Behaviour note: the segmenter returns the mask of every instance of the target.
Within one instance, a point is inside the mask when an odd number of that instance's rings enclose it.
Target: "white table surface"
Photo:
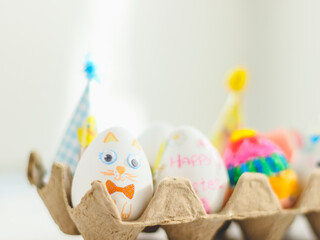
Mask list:
[[[69,236],[62,233],[53,221],[37,193],[35,187],[30,186],[25,175],[22,171],[4,170],[0,170],[0,219],[1,239],[20,240],[74,240],[82,239],[82,236]],[[307,221],[303,216],[298,216],[290,227],[284,239],[316,239],[316,238],[311,230]],[[150,234],[144,233],[140,234],[138,239],[145,240],[163,240],[167,239],[165,232],[161,229],[156,233]],[[232,223],[227,231],[226,236],[230,239],[241,239],[241,232],[237,224]]]

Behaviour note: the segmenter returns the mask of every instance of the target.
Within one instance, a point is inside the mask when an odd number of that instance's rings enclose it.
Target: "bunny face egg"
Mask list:
[[[138,142],[129,132],[122,128],[110,128],[99,134],[84,152],[76,169],[72,185],[72,201],[74,208],[80,203],[82,198],[91,188],[91,183],[96,180],[103,182],[112,198],[115,202],[123,220],[133,220],[139,217],[152,197],[153,191],[153,185],[151,172],[149,164],[145,154]]]
[[[216,149],[212,146],[207,138],[200,132],[196,129],[188,126],[184,126],[176,129],[171,133],[159,153],[158,159],[160,160],[155,175],[157,185],[163,179],[168,176],[175,177],[184,177],[189,179],[195,191],[202,202],[207,213],[217,212],[222,207],[228,188],[229,182],[227,172],[222,159]]]

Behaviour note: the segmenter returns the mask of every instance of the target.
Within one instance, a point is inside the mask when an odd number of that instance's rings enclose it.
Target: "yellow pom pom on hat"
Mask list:
[[[232,71],[229,78],[228,79],[228,84],[229,88],[233,91],[238,92],[244,89],[245,86],[247,82],[247,71],[243,68],[236,68],[236,69]]]
[[[235,142],[245,138],[248,138],[256,136],[256,131],[255,131],[251,129],[239,129],[241,130],[237,130],[232,133],[230,141]]]

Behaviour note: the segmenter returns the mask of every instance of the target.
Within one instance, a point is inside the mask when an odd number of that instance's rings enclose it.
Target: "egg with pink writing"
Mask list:
[[[102,181],[118,209],[122,220],[135,220],[140,216],[151,199],[153,192],[153,182],[149,163],[142,148],[136,139],[126,129],[115,127],[106,130],[98,135],[87,148],[81,158],[75,172],[72,185],[72,190],[71,195],[74,208],[81,202],[82,198],[91,188],[91,183],[96,180]]]
[[[202,202],[207,213],[213,213],[219,211],[222,207],[228,190],[229,180],[226,168],[220,155],[207,138],[198,130],[190,126],[181,126],[171,132],[160,150],[155,167],[155,172],[156,184],[157,186],[164,177],[180,177],[189,178],[194,190]]]

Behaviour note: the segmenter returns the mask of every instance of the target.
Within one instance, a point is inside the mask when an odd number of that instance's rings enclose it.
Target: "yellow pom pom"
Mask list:
[[[228,80],[228,84],[230,89],[237,92],[242,90],[246,84],[247,80],[247,71],[243,68],[238,68],[233,71],[232,72]]]
[[[234,142],[238,141],[244,138],[247,138],[256,136],[256,132],[254,130],[248,129],[240,129],[242,130],[237,130],[233,132],[231,137],[231,141]]]

